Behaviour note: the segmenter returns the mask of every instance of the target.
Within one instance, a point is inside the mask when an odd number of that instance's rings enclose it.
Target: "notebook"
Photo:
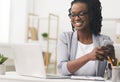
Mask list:
[[[41,47],[43,47],[39,44],[33,43],[26,43],[22,44],[14,44],[13,43],[12,48],[14,52],[15,58],[15,66],[17,74],[26,76],[35,77],[43,78],[52,79],[61,79],[59,78],[64,79],[70,77],[68,76],[64,76],[52,74],[46,74],[45,69],[44,63],[43,60],[42,52]]]
[[[78,80],[88,80],[101,81],[105,81],[105,78],[97,76],[71,76],[71,79]]]

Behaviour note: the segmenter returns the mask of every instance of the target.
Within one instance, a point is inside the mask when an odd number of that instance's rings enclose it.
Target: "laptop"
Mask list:
[[[15,66],[17,74],[26,76],[35,77],[43,78],[52,79],[66,79],[70,77],[68,76],[64,76],[53,74],[46,74],[45,69],[43,58],[42,53],[41,47],[43,47],[39,44],[33,43],[25,43],[21,44],[14,44],[11,46],[13,50],[15,57]]]

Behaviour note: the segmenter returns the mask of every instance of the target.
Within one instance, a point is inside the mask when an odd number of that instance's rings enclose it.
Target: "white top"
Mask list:
[[[95,75],[95,61],[90,61],[88,62],[78,70],[74,73],[77,75],[87,75],[85,76],[89,75],[87,76]],[[92,44],[84,44],[79,41],[78,42],[78,46],[77,50],[76,59],[84,55],[85,55],[93,50],[94,46],[92,42]]]

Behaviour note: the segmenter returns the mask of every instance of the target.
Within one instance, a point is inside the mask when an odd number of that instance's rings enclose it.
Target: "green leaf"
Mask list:
[[[2,54],[0,54],[0,64],[2,64],[9,58],[6,57]]]
[[[42,36],[46,38],[48,37],[48,33],[42,33]]]

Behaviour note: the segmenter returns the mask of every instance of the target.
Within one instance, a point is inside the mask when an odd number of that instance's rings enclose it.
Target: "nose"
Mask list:
[[[77,14],[75,17],[75,20],[77,20],[81,19]]]

